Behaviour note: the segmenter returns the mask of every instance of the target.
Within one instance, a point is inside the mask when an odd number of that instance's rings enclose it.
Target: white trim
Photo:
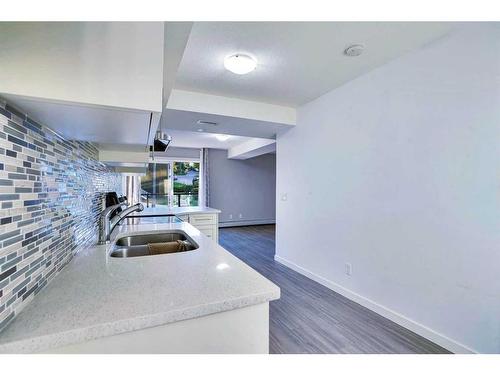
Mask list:
[[[219,222],[219,227],[230,227],[243,226],[258,225],[275,224],[275,220],[271,219],[262,219],[262,220],[234,221]]]
[[[450,338],[406,317],[401,314],[375,302],[344,287],[312,272],[275,254],[274,259],[278,262],[334,291],[355,302],[400,325],[445,348],[454,353],[463,354],[477,353],[476,351]]]
[[[199,163],[200,167],[199,172],[199,191],[198,202],[199,206],[207,206],[207,202],[205,202],[205,198],[206,194],[205,189],[205,165],[203,157],[203,149],[200,149],[199,154],[200,152]]]
[[[243,160],[255,157],[275,151],[276,151],[276,140],[272,139],[252,138],[252,139],[236,145],[228,149],[227,156],[228,159],[236,159]]]
[[[203,113],[254,120],[291,125],[296,125],[296,109],[292,107],[283,106],[229,97],[182,90],[172,89],[167,105],[167,109]]]

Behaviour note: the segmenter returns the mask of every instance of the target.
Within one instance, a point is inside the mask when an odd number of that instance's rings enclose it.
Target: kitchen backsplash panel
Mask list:
[[[66,140],[47,127],[42,125],[0,100],[0,332],[72,258],[81,247],[96,243],[99,214],[102,210],[104,192],[121,190],[121,177],[98,161],[98,150],[92,143]]]

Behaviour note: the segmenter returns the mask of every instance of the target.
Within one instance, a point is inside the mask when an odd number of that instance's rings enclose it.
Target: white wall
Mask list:
[[[164,153],[160,153],[157,155],[161,156],[163,155],[167,157],[174,158],[178,158],[182,160],[187,159],[199,159],[201,150],[200,148],[175,147],[168,147],[167,151]]]
[[[209,193],[210,197],[209,206],[215,208],[220,209],[219,222],[222,226],[237,225],[266,224],[275,223],[276,191],[276,158],[274,154],[268,154],[244,160],[227,159],[227,150],[209,149],[208,155],[209,161]]]
[[[462,26],[449,36],[375,70],[299,108],[297,127],[277,138],[277,258],[327,285],[456,351],[500,352],[500,197],[499,193],[500,87],[500,28],[493,24]],[[352,276],[345,275],[345,262],[352,263]],[[285,192],[288,200],[279,200]]]

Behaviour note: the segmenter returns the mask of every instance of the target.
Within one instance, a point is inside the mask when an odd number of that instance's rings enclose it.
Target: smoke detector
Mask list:
[[[355,44],[348,47],[344,50],[344,55],[351,57],[355,57],[361,55],[364,49],[364,46],[360,44]]]

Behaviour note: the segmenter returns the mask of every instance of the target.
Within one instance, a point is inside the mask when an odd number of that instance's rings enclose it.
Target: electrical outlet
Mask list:
[[[352,274],[352,267],[351,263],[345,263],[345,274],[349,276],[353,275]]]
[[[243,215],[241,212],[239,215],[240,220],[242,217],[243,219]]]
[[[281,196],[281,200],[283,201],[287,201],[287,193],[282,193]]]
[[[229,219],[233,219],[233,215],[231,214],[229,214]]]

